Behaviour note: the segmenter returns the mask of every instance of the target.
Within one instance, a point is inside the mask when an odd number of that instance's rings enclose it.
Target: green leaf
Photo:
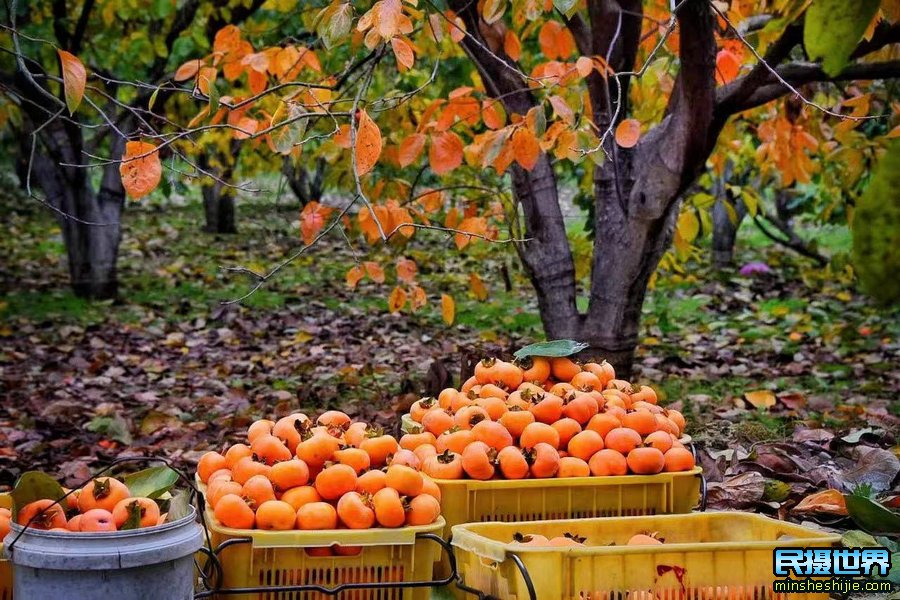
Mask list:
[[[142,513],[140,503],[136,500],[135,500],[129,504],[127,508],[128,512],[128,518],[119,529],[124,530],[136,529],[140,528]]]
[[[156,88],[149,99],[148,104],[148,110],[152,110],[153,107],[157,99],[159,91],[160,91],[160,86],[157,86]]]
[[[166,522],[172,522],[188,516],[191,510],[190,496],[190,492],[186,490],[179,490],[169,501]]]
[[[297,144],[303,141],[306,132],[309,119],[303,116],[307,113],[306,109],[295,103],[281,103],[272,118],[271,126],[276,128],[271,131],[270,137],[275,148],[281,154],[289,154]]]
[[[565,357],[573,355],[587,348],[588,344],[570,340],[552,340],[554,341],[540,342],[526,346],[514,353],[515,358],[520,359],[531,356],[550,357]]]
[[[315,29],[322,41],[325,48],[329,50],[335,47],[349,32],[352,24],[353,14],[351,3],[335,1],[330,5],[320,12],[316,19]]]
[[[578,1],[576,0],[553,0],[553,4],[555,8],[564,14],[568,17],[570,17],[574,14]]]
[[[747,209],[747,213],[752,217],[756,217],[758,210],[758,204],[759,198],[755,191],[749,188],[747,188],[742,190],[741,199]]]
[[[851,530],[842,534],[841,543],[844,547],[858,548],[867,547],[876,547],[880,546],[877,540],[869,534],[859,530]]]
[[[810,58],[814,60],[823,59],[823,70],[830,76],[837,75],[846,65],[851,54],[859,42],[879,7],[879,0],[813,0],[805,15],[804,32],[804,45]]]
[[[124,482],[128,488],[132,496],[152,498],[156,498],[172,489],[179,477],[178,473],[167,466],[149,467],[148,468],[131,474],[124,478]]]
[[[217,87],[215,79],[209,81],[208,88],[210,113],[211,117],[218,110],[220,97],[220,92]]]
[[[13,502],[12,514],[17,515],[19,510],[26,505],[37,500],[46,499],[58,500],[66,493],[56,480],[45,473],[38,471],[28,471],[21,476],[16,483],[11,495]]]
[[[127,423],[119,414],[111,416],[98,416],[91,420],[85,427],[86,430],[104,435],[123,444],[128,445],[133,441]]]
[[[878,503],[865,497],[854,494],[845,495],[848,512],[855,523],[867,531],[889,533],[900,533],[900,514],[892,511]]]

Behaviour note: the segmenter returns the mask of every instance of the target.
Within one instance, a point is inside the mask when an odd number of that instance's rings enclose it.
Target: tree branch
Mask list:
[[[95,0],[85,0],[75,31],[72,37],[71,46],[71,52],[77,55],[80,51],[84,36],[91,12],[95,3]]]

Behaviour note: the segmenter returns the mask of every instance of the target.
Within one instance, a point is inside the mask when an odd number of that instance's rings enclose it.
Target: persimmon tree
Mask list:
[[[698,233],[701,218],[683,209],[685,195],[708,169],[722,171],[721,146],[742,141],[733,116],[749,121],[742,129],[757,140],[759,161],[776,165],[784,178],[809,172],[810,151],[825,139],[816,128],[852,129],[864,122],[896,120],[897,107],[877,97],[870,112],[849,103],[875,82],[900,75],[898,8],[895,1],[748,0],[387,0],[352,2],[336,0],[297,4],[289,14],[294,33],[275,42],[230,24],[215,31],[208,52],[196,54],[181,64],[172,78],[197,102],[196,115],[187,123],[170,118],[126,133],[134,146],[120,161],[127,185],[140,185],[159,155],[217,129],[272,156],[273,172],[288,158],[309,168],[322,158],[335,185],[346,191],[349,201],[338,207],[308,201],[299,217],[303,246],[263,273],[237,266],[233,271],[251,277],[251,294],[326,235],[339,233],[391,255],[398,282],[388,300],[390,310],[422,307],[430,296],[404,249],[415,234],[449,235],[461,252],[477,242],[512,243],[531,282],[547,337],[580,339],[627,374],[637,342],[641,308],[649,282],[674,240],[674,261]],[[574,184],[591,202],[593,241],[589,281],[578,280],[560,196],[561,186]],[[385,280],[383,262],[362,257],[346,274],[353,287],[362,279]],[[785,112],[783,96],[797,101],[810,125],[802,127]],[[453,299],[442,293],[444,317],[452,320]],[[473,272],[472,287],[477,291],[482,280]],[[873,130],[865,138],[890,135]]]

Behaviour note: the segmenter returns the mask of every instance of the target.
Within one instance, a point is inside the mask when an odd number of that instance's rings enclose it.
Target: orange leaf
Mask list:
[[[431,136],[431,145],[429,151],[429,161],[432,169],[435,174],[440,175],[449,172],[461,165],[463,157],[463,144],[458,135],[450,131],[446,131]]]
[[[582,56],[577,59],[576,64],[576,69],[581,77],[587,77],[592,71],[594,67],[594,62],[590,57],[586,56]]]
[[[509,57],[515,61],[519,60],[521,56],[521,43],[517,35],[511,30],[508,29],[504,37],[504,51]]]
[[[416,277],[417,267],[415,261],[405,258],[400,258],[397,263],[397,276],[399,280],[409,283],[413,283]]]
[[[570,31],[564,26],[558,22],[554,21],[547,21],[540,30],[538,39],[541,50],[547,59],[552,60],[559,58],[564,59],[573,53],[575,49],[575,44],[574,39]]]
[[[484,302],[488,297],[488,291],[480,277],[474,272],[470,274],[469,280],[470,286],[470,290],[475,298],[479,301]]]
[[[718,52],[716,58],[716,79],[718,84],[727,84],[736,78],[740,70],[740,64],[738,56],[733,52],[724,48]]]
[[[70,114],[74,113],[83,98],[86,84],[86,70],[82,62],[74,55],[64,50],[57,50],[61,66],[65,99]]]
[[[434,190],[430,191],[424,192],[418,197],[417,201],[427,213],[432,213],[436,212],[443,207],[444,201],[444,196],[442,192],[438,190]]]
[[[213,67],[201,67],[197,77],[197,87],[201,93],[207,96],[209,95],[210,85],[213,84],[217,76],[217,69]]]
[[[848,514],[845,497],[841,492],[835,489],[828,489],[808,496],[798,503],[792,510],[799,513],[823,513],[844,516]]]
[[[203,64],[200,59],[192,59],[181,65],[176,71],[173,78],[176,82],[185,81],[191,79],[196,75]]]
[[[640,137],[640,122],[635,119],[624,119],[617,127],[615,131],[615,138],[617,143],[624,148],[630,148],[636,145]]]
[[[389,219],[388,209],[384,206],[377,206],[372,206],[372,211],[368,207],[360,208],[358,215],[358,220],[360,229],[366,237],[369,243],[373,243],[382,237],[379,231],[378,222],[382,227],[382,231],[386,226],[386,224]]]
[[[377,263],[373,261],[367,261],[363,263],[367,274],[371,279],[377,283],[383,283],[385,280],[385,274],[383,268]]]
[[[775,394],[771,391],[767,390],[758,390],[754,391],[745,392],[744,397],[745,400],[754,407],[760,409],[768,409],[774,406],[776,402]]]
[[[468,245],[471,240],[471,236],[462,232],[467,232],[480,235],[486,235],[487,231],[487,223],[484,217],[466,217],[460,222],[458,226],[453,228],[460,230],[460,233],[455,234],[455,243],[458,249],[461,250]]]
[[[447,11],[448,27],[451,40],[456,43],[460,43],[466,34],[466,28],[463,20],[452,11]]]
[[[425,134],[415,133],[408,136],[401,142],[398,157],[399,163],[401,167],[405,167],[415,162],[419,157],[424,147],[426,139]]]
[[[240,46],[241,36],[240,30],[237,26],[229,24],[217,31],[214,38],[213,51],[219,53],[227,53],[235,50]]]
[[[574,123],[575,119],[574,113],[565,100],[565,99],[558,95],[554,95],[549,97],[549,100],[555,114],[566,123],[570,125]]]
[[[441,311],[444,322],[448,325],[452,325],[455,319],[455,303],[452,297],[446,294],[441,294]]]
[[[315,200],[305,205],[300,216],[300,226],[303,239],[305,245],[310,245],[319,233],[325,226],[328,215],[332,212],[332,208],[324,206]]]
[[[505,115],[498,101],[494,100],[484,100],[482,103],[482,119],[487,127],[494,130],[498,129],[504,126],[505,120]]]
[[[415,312],[419,309],[423,307],[427,304],[427,297],[425,291],[422,287],[418,286],[414,286],[412,290],[411,309]]]
[[[126,148],[120,166],[120,174],[124,189],[132,199],[138,199],[148,194],[156,188],[161,179],[161,164],[158,152],[154,144],[141,141],[130,141],[126,143]]]
[[[356,154],[357,172],[360,177],[371,171],[374,166],[377,162],[382,150],[382,139],[380,130],[373,120],[370,118],[365,110],[361,109],[358,114],[359,120],[356,136]]]
[[[398,286],[392,290],[388,300],[388,308],[391,313],[397,312],[403,308],[407,302],[408,296],[407,292]]]
[[[391,46],[398,64],[402,66],[401,71],[412,68],[415,60],[415,55],[412,47],[408,41],[401,37],[393,37],[391,40]]]
[[[512,147],[515,160],[524,168],[528,170],[533,169],[537,162],[540,152],[540,148],[539,143],[532,131],[524,127],[517,128],[512,137]]]
[[[358,284],[363,278],[366,275],[362,267],[358,265],[356,265],[349,270],[346,275],[346,280],[347,284],[351,289],[355,289]]]
[[[351,148],[350,135],[350,130],[349,125],[344,124],[339,127],[337,134],[333,138],[334,143],[339,147],[347,149]]]

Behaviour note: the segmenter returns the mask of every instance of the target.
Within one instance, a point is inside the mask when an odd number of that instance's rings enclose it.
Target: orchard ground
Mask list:
[[[336,235],[294,263],[240,305],[221,304],[245,294],[252,282],[222,268],[240,265],[263,272],[299,246],[298,207],[292,197],[245,199],[239,204],[238,236],[202,234],[202,209],[197,202],[163,203],[157,200],[127,206],[120,264],[120,301],[89,303],[70,294],[60,231],[50,212],[15,193],[0,203],[7,234],[0,239],[0,397],[0,489],[11,485],[22,470],[43,469],[73,484],[112,458],[125,454],[164,455],[187,467],[205,451],[235,440],[253,419],[302,408],[314,412],[333,407],[393,429],[409,404],[424,393],[430,363],[438,360],[455,379],[463,356],[507,353],[543,337],[532,291],[510,247],[473,242],[463,254],[451,250],[453,240],[420,231],[405,248],[394,247],[392,257],[370,255]],[[741,228],[734,270],[713,272],[706,250],[688,261],[682,274],[661,270],[645,304],[635,381],[654,384],[664,401],[684,410],[710,480],[713,506],[759,510],[787,517],[799,500],[819,489],[874,481],[876,490],[890,489],[900,420],[900,308],[878,308],[856,292],[846,258],[851,243],[848,230],[805,224],[799,229],[834,260],[826,270],[771,243],[750,223]],[[367,279],[351,291],[344,278],[355,257],[385,264],[404,254],[416,260],[430,303],[416,313],[389,314],[386,298],[394,282],[379,284]],[[590,244],[582,232],[583,216],[570,210],[580,279],[587,284]],[[441,319],[440,293],[456,298],[456,321],[449,327]],[[765,262],[770,272],[742,277],[737,268],[749,262]],[[473,271],[484,281],[489,298],[476,300],[469,284]]]

